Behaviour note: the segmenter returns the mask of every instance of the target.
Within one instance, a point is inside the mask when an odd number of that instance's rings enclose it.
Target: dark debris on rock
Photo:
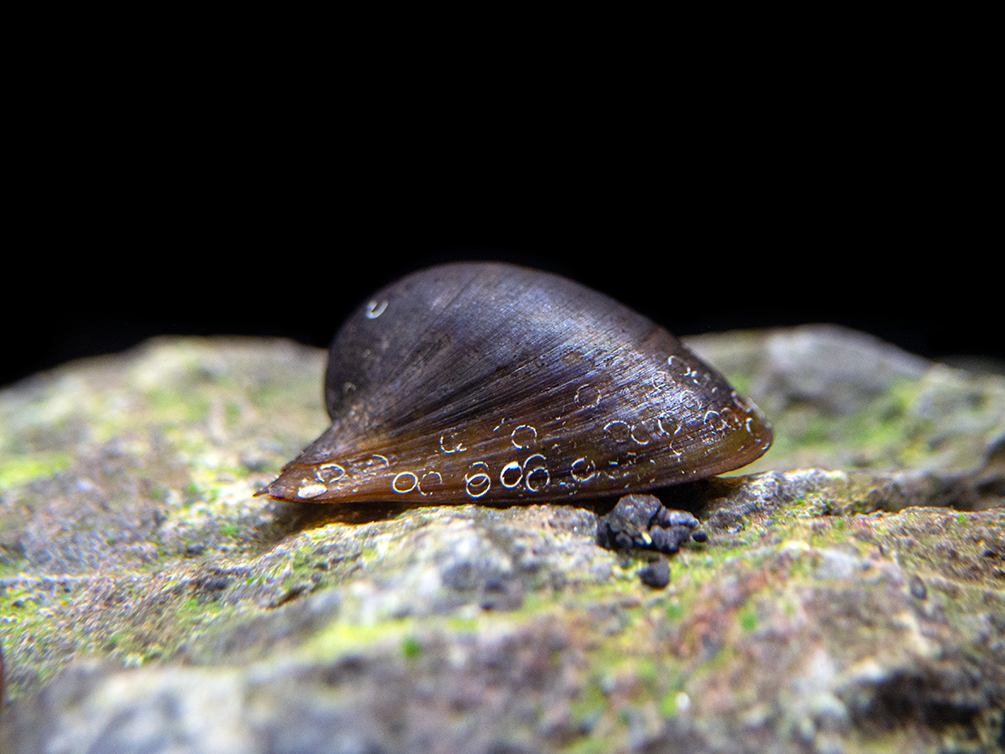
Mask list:
[[[700,522],[689,512],[665,508],[656,496],[642,494],[622,496],[613,510],[599,519],[597,529],[597,542],[599,546],[613,550],[624,550],[634,548],[654,551],[669,555],[675,553],[690,539],[700,542],[707,541],[707,536],[704,531],[697,529]]]

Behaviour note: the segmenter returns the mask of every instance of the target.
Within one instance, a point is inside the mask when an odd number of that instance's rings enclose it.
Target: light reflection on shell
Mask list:
[[[404,500],[429,503],[556,501],[640,491],[712,476],[742,467],[762,455],[772,443],[771,429],[754,403],[738,395],[721,374],[700,360],[665,329],[606,296],[559,276],[504,264],[466,263],[435,267],[410,275],[375,294],[346,321],[331,345],[324,394],[333,425],[259,493],[287,501],[347,503]]]

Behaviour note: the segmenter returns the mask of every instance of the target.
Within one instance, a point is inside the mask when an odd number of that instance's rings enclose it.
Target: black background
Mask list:
[[[720,120],[629,122],[610,132],[563,119],[557,126],[520,118],[485,125],[472,115],[445,125],[379,121],[353,124],[305,115],[275,132],[247,125],[247,108],[233,118],[222,104],[219,119],[197,117],[198,108],[126,120],[45,130],[27,153],[31,167],[18,186],[17,218],[27,231],[9,242],[4,278],[7,347],[0,380],[3,385],[77,357],[121,351],[157,334],[282,336],[325,347],[345,314],[373,291],[408,271],[439,262],[466,259],[502,259],[558,272],[608,293],[652,317],[677,334],[822,322],[845,323],[932,358],[969,354],[1003,357],[1000,209],[994,206],[985,155],[988,138],[962,121],[949,130],[889,107],[881,118],[871,106],[823,119]]]

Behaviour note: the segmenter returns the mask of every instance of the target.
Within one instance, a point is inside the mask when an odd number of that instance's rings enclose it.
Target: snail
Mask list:
[[[605,295],[557,275],[502,263],[455,263],[418,271],[382,289],[350,315],[331,343],[324,391],[331,427],[283,468],[278,478],[257,493],[290,502],[359,503],[398,500],[432,505],[469,502],[496,504],[521,501],[552,502],[642,491],[709,477],[742,467],[764,454],[772,442],[772,432],[759,409],[665,329]]]

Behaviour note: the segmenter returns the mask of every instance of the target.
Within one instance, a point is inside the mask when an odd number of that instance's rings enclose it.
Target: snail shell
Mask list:
[[[721,374],[703,362],[664,328],[604,295],[556,275],[500,263],[463,263],[439,266],[414,273],[381,290],[351,315],[332,341],[325,383],[325,399],[332,426],[282,470],[280,477],[259,493],[287,501],[348,503],[399,500],[433,504],[470,502],[557,501],[645,490],[708,477],[745,466],[770,447],[773,432],[756,406],[736,393]]]

